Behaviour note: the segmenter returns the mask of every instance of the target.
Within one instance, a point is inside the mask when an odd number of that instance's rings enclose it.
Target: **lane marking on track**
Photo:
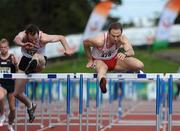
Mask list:
[[[47,127],[42,128],[36,131],[43,131],[50,128],[50,127],[47,126]],[[65,123],[67,120],[66,119],[61,121],[58,123],[62,122],[60,123]],[[57,126],[55,125],[56,126],[51,126],[53,127]]]
[[[129,113],[130,115],[130,111],[131,112],[141,105],[143,104],[141,103],[137,103],[139,104],[134,104],[136,105],[124,113],[123,112],[122,117],[124,117],[128,115]],[[112,125],[110,124],[106,126],[102,129],[99,131],[104,131],[110,127]],[[117,118],[113,120],[112,124],[118,122],[118,118]]]

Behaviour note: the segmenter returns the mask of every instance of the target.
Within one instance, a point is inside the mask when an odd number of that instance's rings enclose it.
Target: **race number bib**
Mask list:
[[[11,73],[11,68],[9,67],[0,67],[0,73]]]
[[[106,58],[111,57],[112,53],[113,52],[110,51],[106,52],[102,52],[101,58],[102,57]]]

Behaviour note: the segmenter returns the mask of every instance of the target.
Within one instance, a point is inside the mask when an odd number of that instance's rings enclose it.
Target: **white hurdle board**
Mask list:
[[[68,74],[70,78],[73,79],[79,79],[82,74],[83,78],[84,79],[96,79],[97,77],[97,73],[34,73],[27,75],[23,73],[0,73],[0,78],[9,79],[67,79]],[[141,79],[152,80],[156,80],[158,74],[160,78],[161,78],[165,77],[163,73],[142,73],[144,74],[138,73],[107,73],[107,79],[111,79],[126,80],[134,80]],[[177,77],[178,76],[179,78],[179,75],[175,76]]]

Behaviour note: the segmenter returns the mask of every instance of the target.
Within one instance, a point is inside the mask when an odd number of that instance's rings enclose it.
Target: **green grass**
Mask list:
[[[145,65],[144,72],[151,73],[168,73],[173,72],[175,73],[180,65],[180,64],[174,62],[166,59],[162,59],[158,58],[153,54],[155,53],[150,53],[146,50],[142,50],[136,49],[135,52],[136,53],[135,57],[141,60],[144,64]],[[94,70],[92,69],[87,69],[85,66],[87,62],[87,61],[84,55],[80,57],[69,60],[61,60],[61,58],[59,58],[59,61],[53,62],[52,61],[47,64],[47,68],[44,71],[44,72],[49,73],[58,73],[73,72],[71,73],[80,72],[94,72]],[[180,48],[171,48],[169,49],[162,50],[159,52],[168,51],[176,51],[180,52]]]
[[[81,57],[79,58],[75,58],[72,60],[73,59],[69,60],[57,61],[56,62],[48,63],[46,69],[45,68],[44,72],[49,73],[49,72],[54,73],[65,73],[67,72],[74,73],[81,72],[79,73],[86,72],[94,72],[94,70],[86,68],[85,65],[86,67],[86,62],[87,62],[85,58],[86,57]]]
[[[137,51],[136,53],[136,57],[142,61],[143,61],[144,65],[144,72],[151,73],[171,73],[169,72],[173,73],[174,71],[174,73],[178,71],[177,70],[179,66],[179,64],[175,62],[164,59],[157,58],[154,54],[150,54],[145,51]]]

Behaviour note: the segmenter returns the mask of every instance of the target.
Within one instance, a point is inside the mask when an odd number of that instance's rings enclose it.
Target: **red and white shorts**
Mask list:
[[[109,72],[110,71],[114,70],[115,66],[116,66],[117,60],[116,56],[115,56],[109,60],[96,59],[94,58],[92,59],[96,60],[100,60],[104,62],[108,67]]]

